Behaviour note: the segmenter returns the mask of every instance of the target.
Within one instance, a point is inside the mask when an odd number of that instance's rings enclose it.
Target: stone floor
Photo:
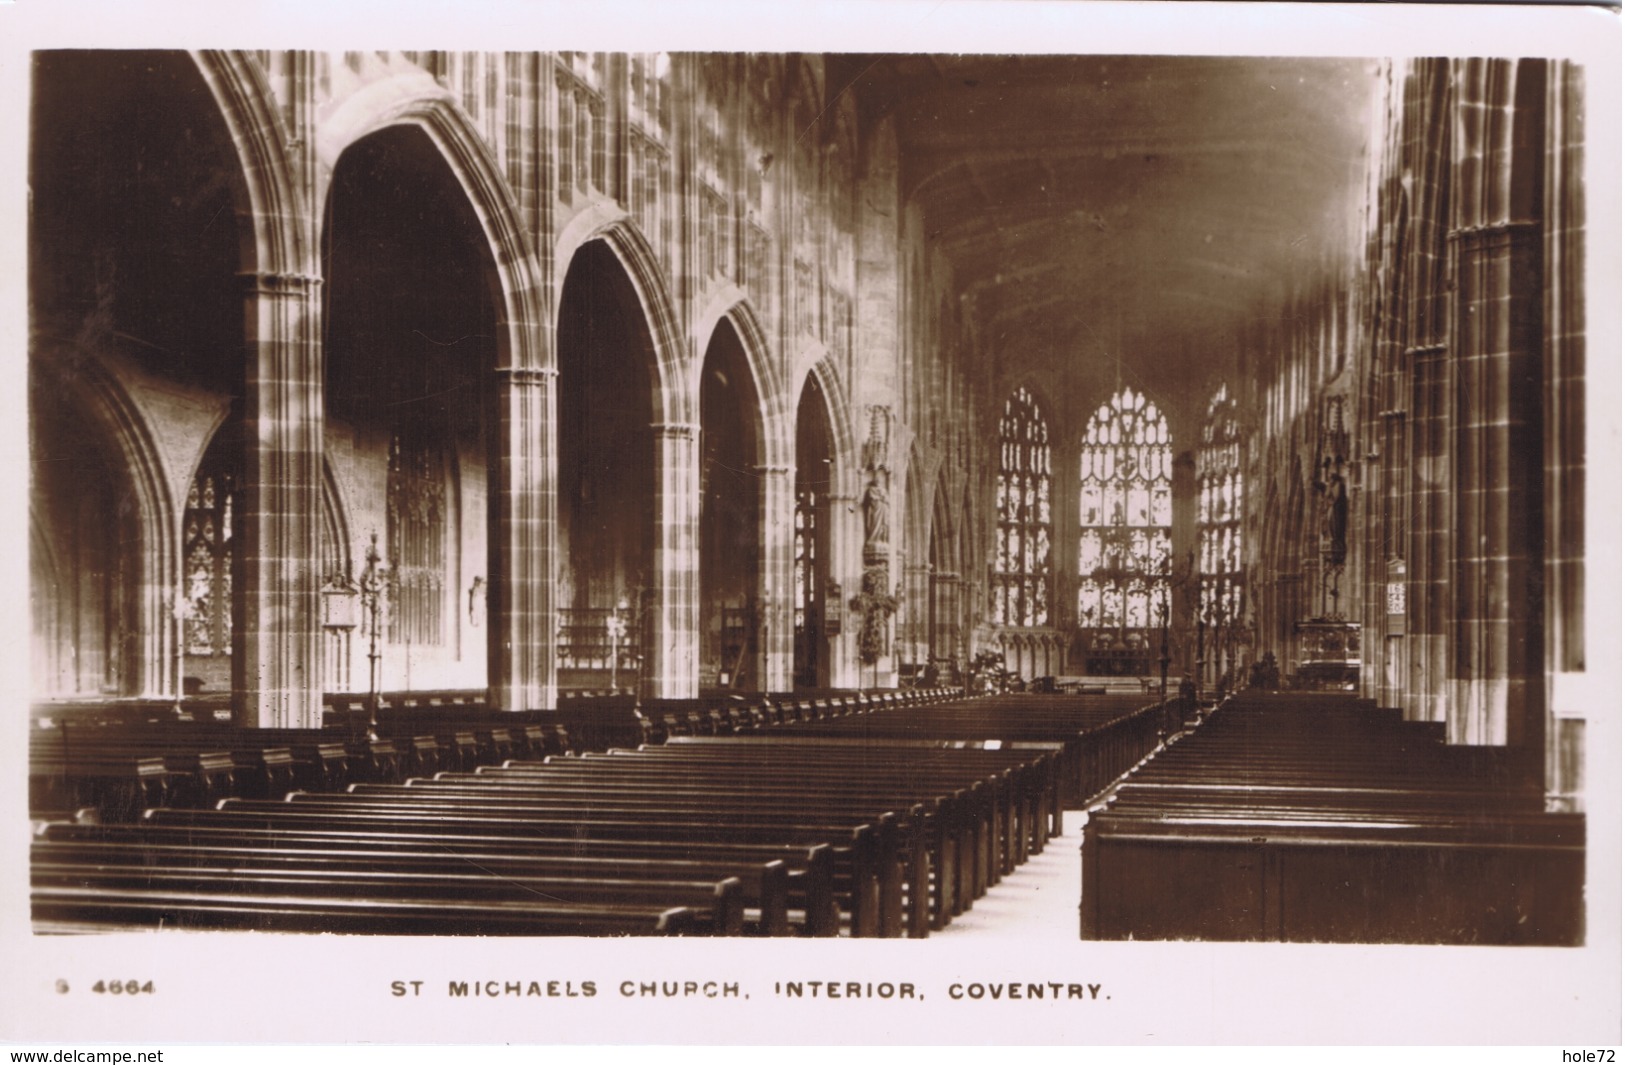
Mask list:
[[[1077,936],[1081,873],[1080,849],[1082,838],[1083,810],[1064,811],[1062,835],[1048,841],[1042,853],[1034,856],[977,900],[971,910],[955,918],[946,929],[933,933],[933,937],[996,936],[1000,938],[1055,940],[1058,935]]]

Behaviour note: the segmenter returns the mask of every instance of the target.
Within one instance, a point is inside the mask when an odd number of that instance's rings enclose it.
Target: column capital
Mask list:
[[[499,366],[492,371],[499,377],[505,378],[515,385],[539,385],[551,382],[558,377],[558,372],[555,368]]]
[[[1483,224],[1459,227],[1448,231],[1447,239],[1485,246],[1489,246],[1501,240],[1511,240],[1520,234],[1535,233],[1540,229],[1540,223],[1533,220],[1521,220],[1506,219]]]
[[[253,295],[294,298],[307,296],[319,289],[324,283],[324,279],[316,275],[296,273],[273,273],[257,272],[239,272],[238,277],[246,292]]]

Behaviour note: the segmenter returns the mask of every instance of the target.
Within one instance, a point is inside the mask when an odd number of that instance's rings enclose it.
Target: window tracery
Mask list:
[[[995,624],[1010,626],[1043,626],[1049,624],[1051,526],[1051,453],[1046,423],[1033,396],[1025,387],[1017,389],[1007,402],[999,430],[1000,464],[996,493],[998,533],[993,594],[993,616]]]
[[[1098,408],[1084,432],[1080,464],[1078,624],[1084,628],[1123,630],[1159,627],[1169,594],[1172,512],[1172,447],[1166,416],[1139,392],[1126,388]]]
[[[1223,385],[1210,402],[1197,460],[1197,521],[1199,542],[1200,610],[1202,619],[1212,626],[1239,622],[1244,608],[1242,576],[1241,537],[1243,490],[1241,475],[1241,441],[1235,403]]]
[[[447,464],[444,450],[430,442],[423,433],[397,429],[390,441],[387,493],[387,548],[393,583],[388,626],[388,641],[398,644],[439,645],[444,642],[443,612],[445,595],[447,502]]]

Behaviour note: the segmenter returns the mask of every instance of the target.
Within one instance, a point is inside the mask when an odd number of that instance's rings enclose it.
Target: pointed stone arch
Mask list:
[[[827,409],[826,411],[832,436],[832,457],[835,468],[831,493],[852,497],[857,491],[858,443],[853,431],[854,417],[841,384],[839,371],[831,355],[826,354],[811,364],[800,385],[804,388],[806,380],[816,378]],[[797,388],[795,393],[799,396],[801,388]]]
[[[517,206],[517,201],[488,145],[448,91],[430,79],[407,74],[390,79],[387,93],[378,82],[344,100],[325,120],[319,142],[325,174],[330,175],[345,150],[367,136],[394,125],[415,125],[424,131],[464,190],[486,237],[499,285],[494,301],[504,333],[498,338],[497,370],[502,371],[552,370],[551,353],[541,340],[550,320],[545,311],[551,302],[540,285],[541,270]]]
[[[314,562],[319,538],[319,470],[323,436],[320,271],[316,220],[314,155],[303,127],[289,130],[258,60],[248,52],[200,51],[191,55],[220,108],[239,157],[241,173],[230,176],[238,193],[240,240],[246,339],[245,390],[252,404],[244,415],[258,427],[244,448],[241,517],[244,560],[233,593],[245,602],[244,623],[233,632],[233,714],[240,726],[317,726],[321,721],[319,583]],[[302,123],[314,114],[314,80],[308,69],[290,80],[289,113]],[[295,64],[310,62],[307,54],[298,53]]]
[[[683,333],[666,278],[653,247],[625,213],[593,207],[584,211],[566,227],[555,244],[552,303],[560,312],[565,282],[579,253],[598,241],[617,264],[637,303],[650,348],[655,512],[650,586],[646,591],[644,658],[639,688],[644,697],[687,698],[697,694],[700,610],[699,587],[699,358],[694,357],[697,341]]]
[[[137,538],[135,571],[126,585],[133,598],[125,615],[135,631],[127,634],[129,673],[121,679],[119,695],[171,696],[176,693],[174,602],[179,576],[177,520],[174,497],[161,452],[144,414],[120,381],[100,361],[72,351],[36,358],[31,369],[33,387],[47,389],[60,405],[86,421],[108,451],[115,477],[123,478],[135,500],[132,524]],[[34,513],[31,519],[37,527],[44,516]],[[34,422],[38,426],[40,405],[36,403]]]
[[[488,552],[487,678],[491,703],[508,710],[553,706],[556,692],[553,532],[557,519],[557,451],[550,432],[557,412],[557,365],[552,343],[551,294],[541,286],[542,271],[513,194],[492,153],[470,119],[438,84],[418,71],[386,76],[353,93],[326,116],[317,141],[328,176],[345,150],[368,136],[392,126],[415,126],[425,134],[464,193],[482,231],[493,268],[487,279],[498,327],[492,370],[495,380],[490,447],[492,455]]]
[[[702,673],[727,687],[752,683],[763,690],[786,690],[791,682],[793,654],[791,634],[794,417],[785,411],[782,383],[771,367],[764,336],[746,304],[734,304],[710,322],[692,393],[700,418],[696,468],[701,491],[698,518],[699,623],[705,637]]]
[[[792,393],[778,370],[779,361],[773,355],[767,333],[753,304],[738,289],[731,289],[720,294],[695,321],[694,350],[701,354],[691,367],[685,389],[697,411],[700,380],[704,367],[704,354],[718,327],[726,320],[741,343],[756,393],[761,432],[761,463],[768,466],[793,465],[795,445],[795,403],[799,401],[799,391]]]
[[[616,257],[635,291],[650,337],[657,372],[656,417],[658,424],[693,426],[698,416],[697,392],[693,388],[700,372],[691,366],[690,352],[701,350],[684,337],[668,281],[652,246],[630,218],[618,214],[605,220],[586,213],[562,234],[555,251],[554,289],[549,303],[556,308],[569,267],[577,253],[591,241],[602,241]]]
[[[946,682],[951,676],[936,672],[946,662],[960,667],[962,586],[966,575],[961,568],[960,531],[957,526],[956,507],[949,481],[947,463],[939,465],[931,507],[931,517],[927,544],[929,573],[926,627],[927,637],[928,670]]]
[[[241,268],[246,272],[294,278],[301,284],[315,280],[318,268],[308,174],[297,174],[294,161],[302,157],[291,149],[289,133],[276,108],[276,98],[259,63],[247,51],[199,50],[190,54],[215,99],[236,147],[242,169],[232,183],[240,198],[239,215],[253,239],[242,243]]]

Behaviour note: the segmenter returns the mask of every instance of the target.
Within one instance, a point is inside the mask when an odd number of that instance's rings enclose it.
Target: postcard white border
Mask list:
[[[0,323],[6,388],[0,390],[0,475],[15,505],[0,509],[0,581],[15,607],[0,617],[0,690],[11,713],[0,769],[0,943],[0,1043],[27,1046],[141,1045],[982,1043],[1123,1046],[1185,1044],[1619,1044],[1620,1032],[1619,480],[1619,15],[1600,9],[1447,6],[863,0],[816,3],[379,3],[76,3],[21,0],[0,4]],[[27,929],[25,790],[26,622],[26,172],[28,53],[50,47],[197,47],[403,47],[531,49],[1169,53],[1265,55],[1563,55],[1587,64],[1589,510],[1587,639],[1597,711],[1587,722],[1591,854],[1588,946],[1579,950],[1047,942],[734,942],[401,940],[231,936],[32,937]],[[970,979],[1098,983],[1105,999],[1086,1002],[949,1002],[947,987]],[[781,979],[908,980],[925,989],[926,1001],[787,1001],[770,993]],[[432,988],[467,979],[595,981],[596,997],[454,1000]],[[627,1001],[616,993],[621,979],[740,982],[754,998]],[[159,994],[116,999],[83,991],[98,978],[152,978]],[[391,981],[425,979],[423,997],[393,997]]]

